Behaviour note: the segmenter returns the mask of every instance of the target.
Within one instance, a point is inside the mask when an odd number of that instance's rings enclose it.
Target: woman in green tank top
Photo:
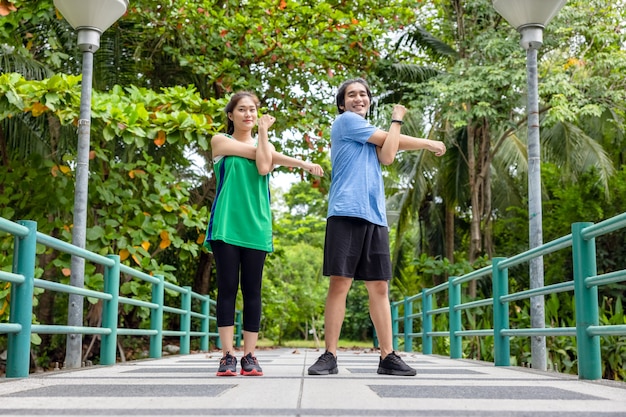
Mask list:
[[[269,174],[275,165],[281,165],[301,168],[314,175],[321,176],[324,172],[319,165],[293,158],[277,152],[269,140],[268,131],[276,119],[269,115],[258,116],[259,100],[253,93],[240,92],[233,95],[225,109],[227,117],[227,134],[216,134],[211,140],[216,186],[216,192],[206,233],[205,246],[213,252],[216,266],[218,291],[217,300],[217,322],[223,353],[217,373],[218,376],[236,376],[236,358],[232,355],[233,349],[235,302],[240,282],[243,296],[243,323],[244,355],[241,360],[241,375],[262,375],[262,371],[254,354],[259,331],[262,306],[261,301],[261,281],[266,254],[273,251],[272,234],[272,217],[270,205]],[[258,124],[258,135],[255,140],[252,133]]]

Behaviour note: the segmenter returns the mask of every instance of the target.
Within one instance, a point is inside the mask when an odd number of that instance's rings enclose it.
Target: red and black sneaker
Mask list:
[[[218,376],[237,376],[236,369],[237,359],[228,352],[227,352],[225,356],[221,358],[220,363],[218,370],[216,374]]]
[[[258,361],[256,357],[252,356],[252,353],[248,353],[246,356],[242,357],[241,362],[241,375],[248,376],[262,376],[263,374],[262,368],[259,366]]]

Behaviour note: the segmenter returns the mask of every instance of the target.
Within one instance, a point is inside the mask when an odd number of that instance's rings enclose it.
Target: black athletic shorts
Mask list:
[[[341,276],[366,281],[375,281],[380,280],[387,281],[391,279],[391,268],[388,227],[379,226],[362,219],[353,217],[333,216],[328,218],[326,228],[323,269],[323,275],[328,276]]]

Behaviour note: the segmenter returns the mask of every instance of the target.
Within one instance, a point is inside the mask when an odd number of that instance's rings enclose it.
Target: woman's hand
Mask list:
[[[324,175],[324,173],[323,169],[320,165],[312,163],[303,160],[302,169],[311,174],[320,177]]]
[[[258,119],[258,126],[260,130],[268,131],[271,126],[272,126],[276,119],[275,117],[265,114]]]

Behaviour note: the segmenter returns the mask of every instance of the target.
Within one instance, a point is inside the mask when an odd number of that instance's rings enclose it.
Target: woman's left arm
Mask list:
[[[323,176],[324,172],[322,167],[318,164],[313,163],[288,156],[278,152],[274,150],[272,153],[272,161],[273,165],[279,165],[289,167],[295,167],[300,168],[316,176]]]
[[[272,126],[276,119],[272,116],[268,115],[263,115],[258,120],[258,139],[256,155],[256,163],[257,169],[260,175],[266,175],[273,170],[273,162],[272,154],[274,147],[269,142],[268,130]]]

